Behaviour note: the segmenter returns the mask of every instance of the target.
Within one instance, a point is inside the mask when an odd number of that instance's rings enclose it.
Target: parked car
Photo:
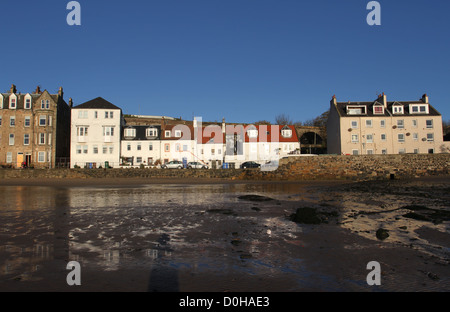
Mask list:
[[[208,169],[208,166],[205,164],[198,162],[191,162],[187,163],[187,168],[190,169]]]
[[[261,166],[261,165],[253,161],[247,161],[249,162],[245,162],[241,164],[241,168],[243,169],[250,168],[260,168]]]
[[[165,169],[172,168],[183,169],[184,167],[183,162],[179,161],[170,161],[166,163],[161,165],[161,168]]]

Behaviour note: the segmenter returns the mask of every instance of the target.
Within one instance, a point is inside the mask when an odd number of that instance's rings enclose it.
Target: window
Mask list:
[[[46,116],[40,116],[39,119],[39,126],[46,126]]]
[[[428,106],[427,104],[415,105],[411,104],[410,107],[410,113],[413,114],[428,114],[429,110],[428,111]]]
[[[386,141],[386,134],[381,134],[381,141]]]
[[[107,146],[103,146],[102,149],[103,154],[107,154]]]
[[[358,143],[359,142],[358,135],[357,134],[353,134],[351,138],[353,144],[354,143]]]
[[[46,107],[44,108],[49,109],[50,107],[50,101],[48,100],[46,100]]]
[[[87,119],[88,117],[88,111],[86,110],[80,110],[78,113],[78,118],[81,119]]]
[[[385,155],[387,154],[387,149],[382,149],[382,154]]]
[[[10,101],[10,109],[16,109],[16,100],[15,98],[11,98]]]
[[[84,154],[88,154],[88,146],[87,145],[83,145],[83,152]]]
[[[88,134],[88,127],[77,127],[77,132],[78,136],[87,136]]]
[[[127,146],[127,151],[131,151],[131,144],[128,143]]]
[[[366,127],[371,128],[372,128],[372,120],[367,120],[365,121]]]
[[[347,106],[347,114],[350,115],[359,115],[366,114],[366,106]]]
[[[148,137],[152,137],[157,136],[157,129],[155,128],[147,128],[146,131],[146,136]]]
[[[153,144],[151,143],[149,143],[149,151],[152,151],[153,149]]]
[[[136,129],[134,128],[126,128],[124,131],[124,136],[130,138],[134,138],[136,135]]]
[[[24,126],[26,127],[30,127],[31,125],[31,118],[30,116],[26,116],[24,119]]]
[[[358,121],[351,121],[351,128],[353,129],[357,129],[358,127]]]
[[[181,130],[175,130],[175,137],[181,137]]]
[[[187,151],[188,150],[188,146],[187,145],[183,145],[183,151]]]
[[[404,120],[397,120],[397,126],[399,129],[403,129],[404,127]]]
[[[165,137],[171,137],[171,131],[170,130],[166,130],[165,133]]]
[[[281,133],[283,137],[288,138],[292,137],[292,130],[290,129],[282,129]],[[266,134],[269,135],[269,133]]]
[[[426,120],[426,128],[431,129],[433,128],[433,120]]]
[[[93,154],[98,154],[98,147],[99,146],[95,145],[93,147]]]
[[[27,109],[31,109],[31,100],[30,98],[26,98],[25,101],[25,107],[23,108]]]
[[[384,114],[384,107],[379,105],[373,107],[374,111],[373,109],[374,114]]]
[[[15,116],[11,116],[13,117],[10,117],[10,127],[15,127]]]
[[[114,127],[103,127],[103,136],[114,136]]]
[[[98,111],[94,111],[94,118],[97,119],[98,117]]]
[[[0,127],[2,123],[2,116],[0,116]]]
[[[416,148],[413,150],[414,154],[418,154],[419,153],[419,149],[417,148]]]
[[[427,136],[427,141],[429,142],[433,142],[434,140],[434,134],[432,133],[428,133]]]
[[[140,151],[141,149],[141,143],[138,143],[137,146],[137,150]]]
[[[417,124],[417,119],[413,119],[412,122],[412,126],[415,128],[417,128],[418,122]]]
[[[413,139],[414,141],[418,141],[418,133],[413,133]]]
[[[401,149],[399,149],[399,154],[405,154],[406,152],[407,151],[403,148]]]
[[[77,154],[81,154],[82,152],[81,145],[77,145],[76,148],[76,152]]]
[[[177,144],[176,144],[175,148],[176,146],[176,151],[179,152],[180,150],[180,146],[181,145]]]
[[[357,149],[353,149],[352,152],[353,155],[359,155],[359,151]]]
[[[396,114],[403,114],[403,106],[401,105],[393,105],[392,110],[393,108],[393,113]]]
[[[39,144],[45,144],[45,133],[40,133],[39,136]]]
[[[109,149],[110,154],[113,154],[114,148],[113,146],[110,146]]]
[[[367,134],[366,137],[366,142],[369,143],[373,143],[373,135],[371,134]]]
[[[24,143],[22,144],[26,145],[29,145],[29,134],[24,134]]]
[[[115,112],[111,111],[110,112],[110,118],[113,119],[114,117],[113,113]]]
[[[405,142],[405,135],[403,133],[399,133],[401,134],[398,134],[398,142],[402,143]]]
[[[368,155],[373,155],[374,153],[373,149],[368,149],[367,152]]]
[[[136,163],[140,164],[141,162],[142,164],[142,157],[137,157],[136,159]]]
[[[12,163],[12,152],[7,152],[6,161],[8,163]]]
[[[45,162],[45,152],[38,152],[38,162]]]
[[[385,128],[385,124],[386,125],[384,118],[383,120],[380,120],[380,126],[381,128]]]
[[[169,152],[170,150],[170,145],[169,144],[165,144],[165,148],[164,146],[165,152]]]
[[[105,111],[105,119],[107,119],[109,115],[107,111]]]
[[[9,145],[11,146],[15,144],[15,135],[13,134],[9,134]]]
[[[432,154],[434,153],[434,149],[432,148],[430,149],[428,149],[428,153],[431,154]]]

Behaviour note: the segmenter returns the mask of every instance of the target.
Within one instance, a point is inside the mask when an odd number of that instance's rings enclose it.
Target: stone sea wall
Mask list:
[[[147,178],[208,179],[239,180],[263,180],[284,181],[307,180],[332,180],[336,179],[351,180],[369,180],[399,178],[406,178],[426,176],[449,175],[450,154],[404,154],[402,155],[360,155],[356,156],[340,155],[305,156],[293,157],[281,160],[278,169],[274,171],[261,171],[257,169],[211,169],[207,170],[195,169],[151,169],[147,168],[109,169],[0,169],[0,179],[12,179],[16,178],[29,179],[42,179],[51,178],[55,179],[114,178]]]

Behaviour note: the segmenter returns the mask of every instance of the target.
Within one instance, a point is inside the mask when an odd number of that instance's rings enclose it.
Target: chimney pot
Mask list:
[[[16,87],[13,83],[10,90],[10,93],[14,93],[14,95],[17,91]]]

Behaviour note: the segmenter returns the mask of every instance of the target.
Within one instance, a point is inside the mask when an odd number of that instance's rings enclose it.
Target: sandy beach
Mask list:
[[[325,181],[276,182],[203,180],[94,179],[34,180],[13,179],[0,181],[2,193],[23,202],[20,191],[32,200],[37,196],[54,196],[51,202],[52,209],[47,211],[44,205],[15,212],[13,205],[5,206],[6,198],[1,209],[0,291],[102,291],[253,292],[350,291],[404,291],[443,292],[450,291],[450,230],[449,226],[450,176],[404,180],[361,182]],[[66,264],[71,260],[80,261],[82,269],[82,286],[68,286],[66,282]],[[381,285],[368,285],[366,278],[370,272],[366,265],[375,260],[381,265]],[[293,218],[299,209],[314,211],[315,222],[303,223]],[[48,246],[48,251],[44,256],[36,257],[36,246]],[[376,234],[382,228],[388,236],[381,239]]]

